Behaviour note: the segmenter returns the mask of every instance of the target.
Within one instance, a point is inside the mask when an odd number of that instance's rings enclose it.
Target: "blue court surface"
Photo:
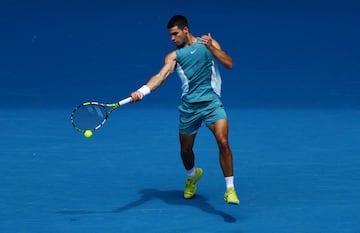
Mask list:
[[[140,110],[133,104],[113,113],[111,120],[88,140],[74,130],[68,120],[68,109],[46,110],[1,110],[1,185],[0,200],[1,232],[359,232],[358,211],[360,207],[359,196],[360,163],[359,159],[360,111],[304,111],[228,109],[231,124],[230,139],[235,159],[236,186],[242,202],[239,206],[228,205],[222,200],[225,187],[218,162],[217,151],[212,136],[206,128],[200,130],[195,148],[197,155],[197,164],[204,169],[204,175],[199,184],[197,195],[191,200],[183,200],[182,193],[185,182],[185,175],[178,152],[176,111],[148,109]],[[13,129],[22,126],[18,131]]]
[[[111,233],[115,232],[180,233],[188,232],[203,233],[359,233],[360,187],[360,34],[358,28],[360,5],[357,1],[186,1],[166,4],[162,1],[19,1],[0,2],[1,35],[0,40],[0,127],[0,233]],[[69,120],[72,109],[83,101],[92,100],[114,102],[126,97],[159,70],[167,53],[174,49],[166,30],[167,20],[175,14],[182,14],[188,17],[192,33],[197,36],[211,32],[233,59],[234,67],[231,71],[222,68],[223,84],[222,97],[229,120],[229,138],[234,158],[235,186],[241,202],[239,206],[224,203],[225,182],[221,172],[215,139],[204,125],[198,133],[195,146],[196,162],[204,171],[196,196],[190,200],[182,199],[186,175],[179,154],[177,107],[180,99],[180,81],[175,73],[162,86],[139,103],[126,105],[113,112],[106,124],[88,140],[75,130]]]

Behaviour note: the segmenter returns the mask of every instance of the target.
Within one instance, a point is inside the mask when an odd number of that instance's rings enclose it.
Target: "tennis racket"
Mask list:
[[[130,102],[132,97],[128,97],[116,103],[104,103],[93,101],[84,102],[76,107],[71,113],[70,121],[75,129],[83,133],[87,130],[93,131],[97,130],[105,124],[107,120],[111,113],[119,107]]]

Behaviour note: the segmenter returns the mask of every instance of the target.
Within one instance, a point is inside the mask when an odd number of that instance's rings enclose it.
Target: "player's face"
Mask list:
[[[181,48],[185,46],[188,42],[188,29],[186,26],[184,29],[180,29],[177,26],[170,28],[168,31],[171,38],[171,39],[178,48]]]

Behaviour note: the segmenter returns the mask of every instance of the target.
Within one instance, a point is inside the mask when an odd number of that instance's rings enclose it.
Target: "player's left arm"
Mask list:
[[[219,43],[213,38],[212,37],[210,33],[206,34],[208,35],[204,35],[200,37],[200,39],[201,43],[205,45],[213,54],[219,61],[219,62],[223,64],[226,68],[231,69],[233,65],[232,61],[232,57],[227,54],[227,53],[223,51]]]

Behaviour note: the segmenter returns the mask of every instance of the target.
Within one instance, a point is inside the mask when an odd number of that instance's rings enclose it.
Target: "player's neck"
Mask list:
[[[196,41],[196,37],[195,37],[191,34],[189,34],[188,39],[187,47],[188,46],[189,46],[193,45]]]

